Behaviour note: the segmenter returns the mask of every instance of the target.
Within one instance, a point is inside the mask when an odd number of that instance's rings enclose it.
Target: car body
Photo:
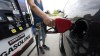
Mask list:
[[[62,33],[62,38],[60,38],[59,47],[60,45],[60,50],[63,54],[64,51],[66,54],[66,56],[100,56],[99,52],[100,53],[99,49],[100,51],[100,43],[99,45],[100,41],[100,37],[99,39],[100,35],[99,33],[100,31],[100,25],[99,27],[100,23],[100,18],[99,20],[100,16],[100,0],[68,0],[64,10],[65,11],[65,15],[68,15],[67,19],[68,18],[70,18],[72,20],[72,24],[73,24],[70,30],[66,31],[67,32]]]

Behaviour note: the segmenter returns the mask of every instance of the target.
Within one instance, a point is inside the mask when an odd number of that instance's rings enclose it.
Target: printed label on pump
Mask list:
[[[32,45],[34,41],[33,37],[34,37],[32,33],[32,29],[30,28],[29,28],[24,31],[11,37],[3,39],[4,40],[0,41],[0,56],[23,56],[28,55],[30,51],[33,49],[33,45]],[[15,29],[12,30],[15,31]],[[27,52],[28,50],[29,52]],[[31,48],[31,46],[32,46],[32,47]]]
[[[0,17],[0,20],[2,20],[2,17]]]
[[[20,10],[13,10],[13,14],[20,14],[19,11]]]
[[[14,26],[10,24],[9,26],[9,30],[14,28]]]
[[[26,23],[26,27],[29,27],[29,25],[30,24]]]
[[[20,25],[19,30],[23,30],[23,29]]]
[[[16,33],[17,32],[16,29],[12,29],[11,31],[12,33]]]

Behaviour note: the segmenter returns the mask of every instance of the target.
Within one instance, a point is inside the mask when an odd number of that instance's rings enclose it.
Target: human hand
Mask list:
[[[51,27],[55,27],[55,20],[53,19],[51,19],[49,25]]]
[[[55,25],[54,19],[49,18],[45,18],[43,21],[47,26],[54,27]]]

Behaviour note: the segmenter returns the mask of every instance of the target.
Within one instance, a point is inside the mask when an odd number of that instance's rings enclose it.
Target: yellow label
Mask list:
[[[23,30],[23,28],[21,27],[19,27],[19,30]]]
[[[12,33],[16,33],[16,29],[12,29],[11,31]]]

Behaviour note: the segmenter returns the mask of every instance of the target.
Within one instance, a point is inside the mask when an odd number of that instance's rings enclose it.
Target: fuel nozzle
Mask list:
[[[72,24],[70,19],[69,21],[67,18],[56,18],[55,21],[55,29],[57,32],[58,33],[63,33],[71,28]]]

